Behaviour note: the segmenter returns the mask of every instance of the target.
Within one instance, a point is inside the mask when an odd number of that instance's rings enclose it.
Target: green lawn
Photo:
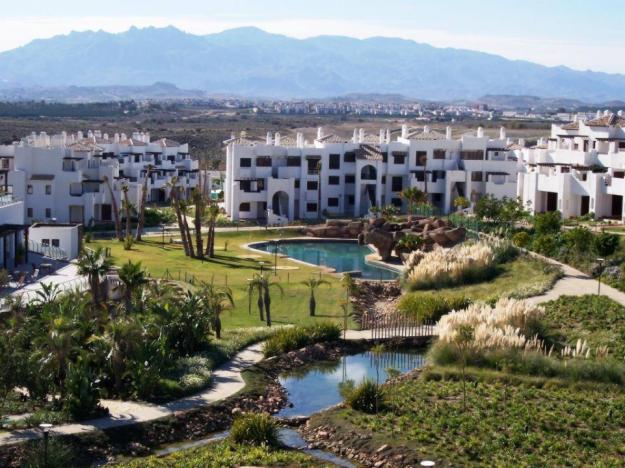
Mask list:
[[[116,264],[121,265],[129,260],[140,261],[153,277],[169,277],[183,280],[194,277],[198,280],[211,281],[231,288],[235,299],[235,308],[223,314],[224,327],[244,327],[261,325],[255,305],[256,297],[252,302],[252,312],[248,313],[248,296],[246,290],[247,280],[261,271],[259,261],[265,261],[264,271],[273,267],[273,256],[268,254],[258,254],[242,247],[246,243],[281,237],[296,237],[301,235],[296,230],[287,230],[279,231],[254,231],[218,233],[216,243],[216,258],[203,261],[185,257],[182,246],[169,243],[169,236],[163,246],[161,236],[145,237],[143,242],[136,243],[130,251],[124,251],[122,243],[115,240],[101,240],[90,242],[89,247],[108,247]],[[300,283],[312,275],[319,276],[321,269],[305,266],[284,258],[278,258],[278,265],[288,265],[298,268],[294,270],[278,270],[275,279],[282,287],[284,292],[282,298],[278,289],[272,290],[272,319],[275,324],[308,324],[326,320],[341,322],[339,304],[344,295],[338,275],[323,273],[322,278],[330,282],[330,286],[321,286],[317,291],[317,316],[313,318],[308,315],[308,289]],[[250,260],[239,257],[251,255]],[[227,251],[223,250],[227,240],[228,246]],[[260,258],[252,258],[257,254]]]
[[[604,296],[587,295],[578,297],[570,296],[565,296],[545,304],[545,324],[555,340],[564,345],[574,345],[578,339],[586,340],[591,349],[595,349],[599,346],[608,346],[610,355],[620,360],[625,359],[625,307]]]
[[[182,467],[186,468],[197,467],[213,467],[266,466],[313,467],[320,467],[331,466],[297,451],[280,449],[271,449],[266,447],[241,446],[225,442],[219,442],[201,448],[186,450],[164,457],[155,457],[139,458],[116,466],[131,468]]]
[[[525,256],[521,256],[510,262],[498,265],[498,274],[490,280],[474,284],[443,288],[436,290],[423,290],[412,294],[427,293],[444,294],[456,297],[463,296],[474,301],[484,301],[496,299],[503,296],[526,297],[540,294],[551,287],[558,276],[558,271],[542,262]]]
[[[352,437],[353,445],[373,451],[385,444],[390,445],[386,451],[408,453],[404,463],[415,466],[423,459],[435,460],[437,465],[480,466],[621,466],[625,455],[625,393],[613,386],[600,386],[572,387],[543,379],[523,379],[492,372],[490,379],[483,373],[473,377],[468,389],[466,413],[462,408],[462,384],[458,372],[442,374],[435,368],[418,377],[396,383],[387,389],[388,403],[381,413],[371,415],[349,409],[334,409],[311,418],[309,425],[337,428],[340,436]],[[330,439],[336,441],[339,437],[332,435]],[[498,380],[497,374],[508,383]]]

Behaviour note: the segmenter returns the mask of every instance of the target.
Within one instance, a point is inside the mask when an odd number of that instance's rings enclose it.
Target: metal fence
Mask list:
[[[429,322],[423,322],[411,317],[407,317],[398,313],[390,314],[380,317],[365,313],[361,319],[361,326],[363,330],[370,330],[371,334],[371,339],[385,339],[399,337],[429,337],[437,335],[436,324]]]
[[[66,252],[58,247],[51,246],[47,246],[29,239],[28,244],[28,251],[33,252],[55,260],[67,260],[68,256]]]

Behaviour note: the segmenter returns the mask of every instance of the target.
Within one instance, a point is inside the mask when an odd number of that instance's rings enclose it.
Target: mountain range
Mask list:
[[[510,60],[496,55],[461,49],[439,48],[405,39],[378,37],[359,39],[341,36],[321,36],[305,39],[297,39],[270,33],[251,27],[232,29],[217,34],[193,35],[172,27],[133,29],[116,34],[99,31],[76,32],[47,39],[39,39],[19,48],[0,53],[0,88],[11,89],[49,88],[70,86],[87,87],[144,86],[159,82],[170,83],[180,88],[198,90],[193,93],[230,94],[253,97],[298,98],[320,98],[355,93],[364,94],[387,93],[430,100],[474,99],[484,95],[528,95],[544,98],[565,97],[591,103],[625,99],[625,75],[575,70],[563,66],[549,67],[525,61]]]

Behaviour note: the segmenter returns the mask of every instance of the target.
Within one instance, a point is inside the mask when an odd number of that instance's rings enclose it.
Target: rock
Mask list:
[[[374,465],[374,467],[379,467],[383,466],[385,462],[384,460],[379,460],[381,461],[377,461]]]
[[[388,448],[390,446],[387,444],[385,444],[381,446],[376,450],[376,453],[378,453],[382,452]]]

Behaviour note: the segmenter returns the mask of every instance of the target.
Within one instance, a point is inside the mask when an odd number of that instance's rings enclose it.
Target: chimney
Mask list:
[[[120,137],[119,133],[115,133],[113,139],[114,143],[119,143],[120,141]]]
[[[425,125],[423,129],[423,133],[430,133],[430,127],[427,125]]]
[[[321,139],[324,135],[323,133],[323,129],[320,125],[318,128],[317,126],[317,139]]]
[[[279,132],[277,132],[275,133],[274,144],[276,146],[280,146],[281,144],[281,136]]]
[[[401,131],[401,137],[405,139],[408,135],[408,128],[407,124],[402,124]]]
[[[506,145],[508,146],[512,144],[513,144],[513,139],[509,137],[507,138],[506,139]]]
[[[391,142],[391,134],[390,129],[387,128],[386,131],[386,142],[389,143]]]
[[[606,117],[610,115],[610,111],[606,109],[605,111],[604,109],[603,116]]]
[[[363,143],[365,138],[365,135],[364,128],[360,128],[359,130],[358,137],[358,141],[361,143]]]
[[[524,138],[520,138],[518,141],[519,146],[524,147],[525,147],[525,140]]]
[[[617,113],[617,114],[619,117],[623,117],[624,113],[623,110],[619,110]]]
[[[500,129],[500,140],[506,140],[506,128],[503,126],[501,126]]]
[[[353,132],[352,143],[358,143],[358,130],[355,128]]]
[[[451,126],[447,126],[446,129],[446,138],[447,140],[451,140],[452,138],[452,128]]]
[[[271,132],[267,132],[266,137],[266,145],[271,145],[272,143],[272,134]]]
[[[481,126],[477,128],[477,138],[483,138],[484,136],[484,130]]]
[[[303,133],[299,132],[298,131],[296,138],[297,143],[297,147],[301,148],[304,146],[304,142]]]
[[[596,114],[596,118],[598,119],[602,117],[602,114],[600,110],[597,110]]]
[[[83,133],[82,131],[78,131],[77,134],[77,138],[78,140],[82,140],[83,138]]]
[[[383,144],[385,141],[385,133],[383,129],[380,129],[379,132],[379,144]]]
[[[104,133],[103,135],[103,139],[108,140],[109,138],[109,137],[108,133]]]

